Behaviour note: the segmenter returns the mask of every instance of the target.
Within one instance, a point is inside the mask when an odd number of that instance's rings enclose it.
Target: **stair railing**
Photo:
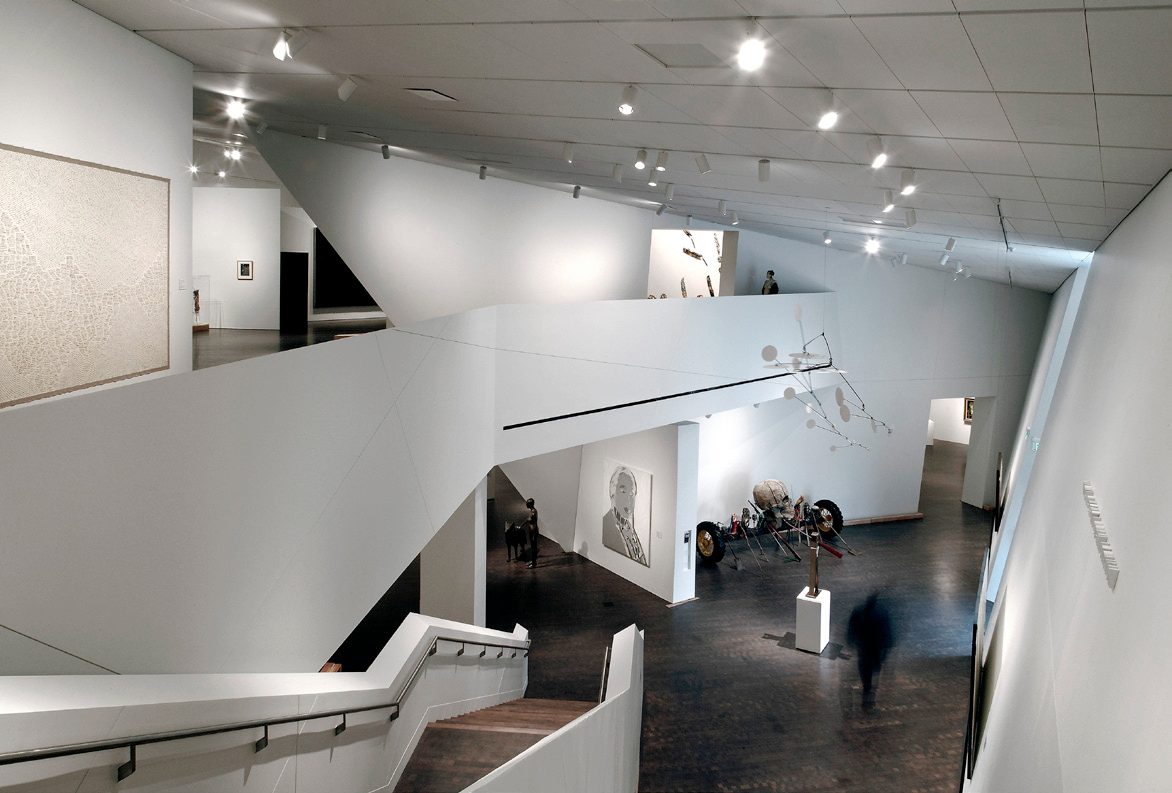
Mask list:
[[[482,647],[479,658],[484,658],[490,648],[500,650],[493,660],[502,658],[506,651],[511,651],[510,660],[522,652],[523,658],[528,656],[530,641],[526,640],[523,645],[487,642],[442,636],[435,636],[401,688],[395,700],[384,703],[274,718],[270,718],[146,734],[106,740],[92,741],[0,754],[0,766],[124,748],[129,749],[129,760],[118,767],[116,780],[121,782],[136,771],[136,750],[138,746],[259,728],[263,728],[263,736],[254,743],[254,750],[257,754],[269,745],[269,726],[341,716],[341,722],[335,727],[334,734],[339,735],[347,729],[346,715],[382,709],[395,709],[387,721],[393,722],[400,715],[401,703],[425,666],[428,659],[437,653],[440,641],[460,644],[461,648],[455,655],[463,655],[467,646]]]

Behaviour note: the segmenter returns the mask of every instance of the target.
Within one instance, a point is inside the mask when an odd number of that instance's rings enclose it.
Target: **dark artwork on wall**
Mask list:
[[[375,311],[380,310],[375,301],[319,229],[314,230],[315,261],[313,271],[313,309],[315,313],[323,313],[343,311]]]

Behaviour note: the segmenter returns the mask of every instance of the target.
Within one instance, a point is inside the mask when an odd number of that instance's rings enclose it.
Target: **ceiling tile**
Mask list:
[[[999,103],[996,95],[992,93],[913,91],[911,95],[945,137],[957,138],[1011,141],[1016,137]]]
[[[1082,12],[1062,12],[964,15],[962,20],[993,86],[997,91],[1088,93],[1092,91],[1090,60],[1086,45],[1086,31]],[[1100,89],[1096,70],[1096,87]]]
[[[921,90],[984,91],[991,87],[958,16],[857,17],[853,21],[906,89]]]
[[[619,82],[675,82],[668,69],[646,53],[617,36],[606,26],[591,22],[587,23],[512,24],[479,26],[491,36],[540,62],[543,66],[540,76],[550,79],[581,80],[601,80]],[[475,72],[464,71],[463,76],[476,76]]]
[[[763,87],[762,90],[795,116],[801,119],[807,129],[818,129],[818,122],[828,109],[833,108],[839,113],[839,119],[832,129],[836,132],[872,133],[873,129],[858,116],[850,112],[843,101],[839,98],[831,99],[826,89],[818,88],[785,88]]]
[[[1034,178],[1018,176],[977,174],[976,177],[990,197],[996,198],[1043,202],[1045,200]]]
[[[979,196],[973,195],[947,195],[946,199],[951,207],[956,211],[972,215],[992,216],[995,218],[997,213],[995,202],[984,194],[983,187]],[[974,178],[973,183],[977,184]]]
[[[1060,236],[1057,226],[1052,220],[1033,220],[1021,218],[1007,218],[1007,222],[1009,227],[1020,234],[1047,235],[1056,236]]]
[[[938,13],[949,13],[954,11],[951,0],[839,0],[839,4],[846,13],[851,15],[870,14]]]
[[[1096,98],[1101,144],[1105,146],[1130,146],[1146,148],[1172,149],[1172,96],[1125,96],[1101,95]]]
[[[914,138],[895,136],[884,136],[883,140],[892,150],[901,164],[924,172],[942,170],[966,171],[967,167],[957,155],[947,140],[940,138]]]
[[[478,23],[513,22],[519,21],[582,20],[591,19],[588,15],[564,0],[427,0],[431,5],[450,15],[455,21]],[[341,3],[333,3],[329,5],[345,5]]]
[[[969,170],[976,172],[999,174],[1033,175],[1019,143],[1013,142],[952,139],[948,143]]]
[[[611,31],[637,51],[637,45],[658,44],[700,44],[730,66],[726,69],[672,69],[682,82],[696,83],[743,85],[817,86],[819,82],[799,61],[776,42],[771,40],[766,41],[767,54],[764,65],[755,72],[746,73],[734,68],[737,53],[745,35],[746,21],[742,18],[698,21],[680,20],[606,22],[601,26]],[[587,60],[599,57],[598,54],[586,53]],[[544,32],[536,29],[535,35],[543,38]]]
[[[1108,208],[1119,208],[1129,210],[1133,208],[1146,196],[1150,189],[1149,185],[1137,185],[1108,182],[1104,184],[1105,201]]]
[[[999,231],[1001,227],[999,219],[995,216],[983,215],[975,215],[966,213],[961,215],[970,225],[976,228],[987,230]]]
[[[836,0],[740,0],[739,4],[746,14],[757,16],[802,16],[807,15],[816,16],[837,15],[843,12]]]
[[[1058,223],[1059,230],[1063,237],[1087,240],[1096,240],[1100,242],[1107,236],[1111,229],[1104,225],[1091,225],[1072,223]]]
[[[857,88],[902,88],[900,82],[859,32],[850,19],[842,18],[791,19],[762,19],[759,23],[823,85],[832,88],[844,87]]]
[[[830,142],[827,135],[814,131],[792,130],[768,130],[769,134],[795,153],[798,157],[809,160],[831,162],[854,162],[854,159]],[[854,136],[842,136],[848,138]]]
[[[448,23],[458,20],[426,0],[400,0],[392,4],[375,0],[341,3],[324,3],[319,0],[252,0],[246,3],[235,0],[183,0],[179,2],[160,2],[156,0],[84,0],[80,4],[129,29],[134,31],[227,28],[272,28],[274,43],[276,31],[281,28],[369,25]]]
[[[1094,69],[1095,91],[1102,93],[1123,93],[1172,94],[1172,60],[1169,56],[1169,44],[1172,40],[1172,9],[1165,8],[1160,10],[1091,11],[1086,14],[1087,24]]]
[[[1103,179],[1098,146],[1079,146],[1056,144],[1041,144],[1028,143],[1020,145],[1035,176],[1101,181]]]
[[[765,131],[757,128],[745,127],[709,126],[712,130],[725,138],[743,154],[774,158],[795,158],[798,156]]]
[[[1092,206],[1104,206],[1103,185],[1101,181],[1086,181],[1066,179],[1038,178],[1038,184],[1048,202]]]
[[[1047,204],[1041,202],[1006,199],[1001,201],[1001,213],[1006,217],[1039,220],[1053,220]]]
[[[1048,205],[1052,218],[1060,224],[1081,224],[1114,227],[1122,218],[1125,211],[1095,206],[1087,206],[1052,203]]]
[[[665,17],[674,19],[696,17],[716,18],[730,16],[743,16],[745,12],[736,0],[647,0],[648,4],[652,6]]]
[[[781,106],[761,89],[751,86],[695,86],[654,85],[642,89],[704,125],[743,126],[770,129],[810,130],[810,126]]]
[[[641,0],[566,0],[572,5],[592,19],[602,20],[631,19],[643,20],[660,18],[662,15],[650,4]]]
[[[1111,181],[1153,184],[1164,176],[1172,166],[1172,151],[1166,150],[1102,147],[1100,151],[1104,181]]]
[[[908,92],[901,90],[888,90],[840,89],[835,92],[835,97],[849,109],[848,115],[855,115],[872,131],[885,136],[895,135],[937,137],[941,134]]]
[[[1021,0],[954,0],[956,10],[963,13],[973,11],[1016,11],[1021,9],[1022,5]],[[1083,6],[1081,0],[1029,0],[1029,8],[1034,9],[1070,9],[1081,10]]]
[[[931,177],[933,191],[949,196],[970,197],[983,197],[987,195],[984,188],[971,173],[945,172],[934,172]]]
[[[1100,143],[1095,113],[1096,97],[1080,95],[998,93],[998,98],[1019,141],[1026,142],[1083,144],[1094,145]]]

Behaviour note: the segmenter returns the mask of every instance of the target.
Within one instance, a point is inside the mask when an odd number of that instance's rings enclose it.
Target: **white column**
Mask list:
[[[420,614],[481,626],[485,625],[487,529],[487,478],[482,478],[476,487],[422,551],[420,559]]]
[[[677,460],[673,591],[671,601],[677,603],[693,598],[695,594],[695,534],[698,506],[699,424],[692,422],[677,423]]]

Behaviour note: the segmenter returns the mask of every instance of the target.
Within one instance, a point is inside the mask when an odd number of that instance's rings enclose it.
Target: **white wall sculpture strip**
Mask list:
[[[165,369],[169,367],[169,180],[21,149],[0,144],[0,407]]]
[[[1082,491],[1094,537],[1109,587],[1114,590],[1119,574],[1119,566],[1108,537],[1100,506],[1096,497],[1092,483],[1088,481],[1083,481]]]

